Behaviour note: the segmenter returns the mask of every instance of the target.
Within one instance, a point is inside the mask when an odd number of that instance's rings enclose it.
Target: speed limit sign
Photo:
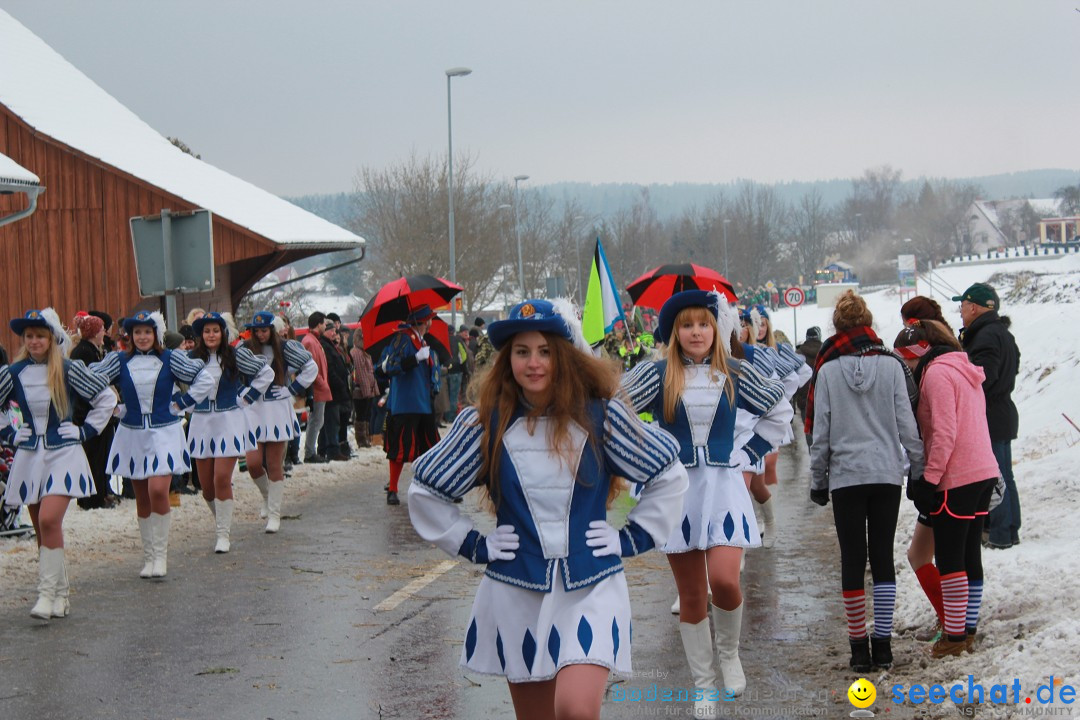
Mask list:
[[[786,304],[791,307],[797,307],[803,304],[805,300],[805,294],[801,288],[793,286],[785,290],[784,295],[784,299]]]

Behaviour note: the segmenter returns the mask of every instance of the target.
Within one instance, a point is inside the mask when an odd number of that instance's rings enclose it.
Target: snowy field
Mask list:
[[[1020,436],[1013,444],[1014,470],[1023,508],[1022,544],[1007,551],[984,550],[986,582],[978,652],[926,665],[916,673],[923,684],[965,682],[970,673],[985,687],[1019,678],[1026,690],[1048,681],[1051,676],[1075,686],[1080,676],[1076,645],[1080,632],[1080,543],[1071,532],[1077,526],[1080,455],[1080,434],[1066,422],[1063,412],[1080,425],[1080,256],[1071,254],[1065,258],[952,266],[935,273],[932,292],[925,278],[920,278],[919,292],[935,296],[953,327],[960,327],[958,304],[949,299],[973,282],[988,281],[997,288],[1022,354],[1015,400],[1020,411]],[[116,510],[80,511],[73,504],[64,526],[75,591],[80,579],[104,567],[126,566],[136,571],[140,554],[133,501]],[[932,623],[932,612],[906,562],[905,550],[916,518],[910,503],[903,502],[894,552],[898,569],[896,631],[899,636]],[[0,577],[4,577],[0,608],[28,608],[34,600],[37,565],[33,540],[0,540]],[[316,489],[351,482],[364,465],[373,469],[385,462],[380,451],[371,448],[349,463],[298,467],[290,481],[286,503]],[[176,542],[214,544],[210,514],[198,496],[183,496],[183,507],[174,510],[173,535]],[[866,294],[880,337],[889,346],[900,328],[900,299],[894,289]],[[258,523],[258,493],[245,475],[236,481],[237,523]],[[797,310],[798,337],[811,325],[820,325],[824,336],[831,334],[831,309],[805,306]],[[787,309],[774,313],[774,325],[794,339],[794,311]],[[891,682],[886,672],[870,677],[878,686],[880,705],[885,707]],[[979,716],[994,715],[988,707]]]

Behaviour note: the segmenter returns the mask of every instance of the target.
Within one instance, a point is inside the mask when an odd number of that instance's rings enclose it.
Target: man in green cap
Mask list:
[[[988,548],[1005,549],[1019,543],[1018,531],[1021,523],[1020,503],[1012,471],[1011,440],[1017,438],[1018,412],[1011,398],[1019,368],[1020,352],[1009,329],[1010,319],[999,315],[1000,299],[992,286],[984,283],[976,283],[952,300],[961,302],[960,310],[963,326],[961,341],[972,363],[982,368],[985,374],[983,385],[991,446],[1006,486],[1006,494],[1002,502],[988,516]]]

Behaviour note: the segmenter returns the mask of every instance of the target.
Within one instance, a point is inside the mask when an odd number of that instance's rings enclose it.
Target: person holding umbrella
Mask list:
[[[387,505],[399,505],[398,484],[404,464],[413,461],[439,441],[438,427],[433,411],[433,398],[438,394],[440,379],[438,361],[424,337],[430,328],[434,314],[430,306],[425,304],[418,307],[410,313],[382,354],[379,365],[381,370],[390,380],[386,438],[384,442],[389,466],[389,482],[386,499]]]

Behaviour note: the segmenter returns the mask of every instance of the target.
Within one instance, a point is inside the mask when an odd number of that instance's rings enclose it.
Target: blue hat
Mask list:
[[[164,343],[164,337],[166,329],[164,319],[160,312],[154,312],[143,310],[130,317],[124,318],[122,325],[123,329],[126,333],[131,334],[135,326],[144,325],[153,327],[159,343]]]
[[[755,308],[761,317],[767,319],[769,318],[769,314],[765,306],[761,304],[756,304]]]
[[[435,314],[429,305],[425,304],[414,309],[408,316],[405,323],[412,325],[419,324]]]
[[[20,335],[29,327],[41,327],[55,331],[47,321],[41,310],[28,310],[23,317],[12,319],[9,324],[10,328],[15,334]]]
[[[507,319],[493,322],[488,327],[488,337],[495,349],[499,349],[517,333],[533,331],[558,335],[573,343],[573,334],[569,324],[549,300],[537,299],[530,299],[517,304],[511,310]]]
[[[228,327],[223,317],[218,312],[210,312],[193,322],[192,328],[197,338],[202,336],[203,329],[206,324],[212,322],[220,325],[225,341],[228,341]]]
[[[686,290],[672,295],[663,305],[660,311],[656,334],[660,341],[666,344],[670,342],[671,335],[676,317],[681,310],[690,307],[702,307],[707,309],[717,318],[719,314],[719,309],[716,303],[717,294],[704,290]]]
[[[251,322],[246,324],[245,327],[251,329],[265,328],[272,329],[275,317],[273,313],[268,311],[259,311],[254,314]]]

